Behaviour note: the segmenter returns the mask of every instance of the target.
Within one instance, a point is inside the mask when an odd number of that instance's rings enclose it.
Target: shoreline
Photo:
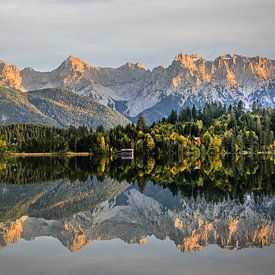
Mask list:
[[[0,158],[1,156],[14,157],[54,157],[58,156],[69,157],[79,156],[80,157],[85,157],[95,155],[91,152],[31,152],[28,153],[24,152],[7,152],[3,153],[0,153]],[[248,152],[230,153],[228,152],[223,155],[274,155],[275,153],[275,152],[270,151],[264,152],[265,151],[261,151],[257,152]],[[192,153],[190,154],[191,153],[187,154],[185,155],[192,155]]]
[[[80,157],[82,156],[84,157],[92,155],[92,153],[88,152],[63,152],[65,153],[59,152],[58,152],[38,153],[23,153],[11,152],[9,153],[4,153],[0,154],[0,155],[16,157],[43,157],[60,156],[69,156],[67,157],[80,156]]]

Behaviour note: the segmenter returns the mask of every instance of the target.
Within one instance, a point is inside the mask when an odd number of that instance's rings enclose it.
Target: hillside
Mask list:
[[[119,124],[124,125],[129,121],[122,115],[108,107],[99,104],[90,98],[85,97],[64,89],[48,89],[23,93],[18,90],[14,89],[0,87],[0,124],[5,125],[17,123],[38,123],[62,127],[67,127],[71,125],[76,126],[84,125],[90,128],[95,128],[100,125],[109,128]]]

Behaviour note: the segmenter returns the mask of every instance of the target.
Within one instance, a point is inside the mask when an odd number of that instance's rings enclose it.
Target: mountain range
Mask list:
[[[91,65],[73,56],[68,57],[59,67],[49,72],[40,72],[30,68],[20,69],[14,65],[9,65],[0,60],[0,86],[17,89],[23,93],[40,90],[61,88],[69,90],[78,95],[88,97],[96,102],[122,114],[131,120],[136,121],[138,115],[142,112],[149,123],[168,115],[172,109],[178,110],[182,107],[190,106],[194,104],[198,107],[202,107],[206,102],[217,101],[228,105],[242,99],[248,109],[254,101],[258,100],[266,107],[275,107],[275,61],[262,57],[250,57],[228,54],[218,57],[213,61],[209,61],[198,55],[190,55],[178,54],[167,68],[159,66],[151,70],[146,69],[143,63],[127,63],[117,68],[100,67]]]

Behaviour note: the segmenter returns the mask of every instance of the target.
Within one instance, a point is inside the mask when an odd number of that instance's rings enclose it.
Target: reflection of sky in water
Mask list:
[[[263,249],[253,248],[237,251],[232,251],[224,250],[214,245],[208,246],[202,251],[186,253],[182,253],[176,250],[173,243],[170,240],[160,241],[154,237],[150,237],[147,244],[144,246],[136,244],[127,244],[122,241],[117,239],[109,241],[99,241],[87,246],[81,250],[72,253],[64,247],[57,240],[50,238],[42,237],[30,242],[21,241],[15,245],[10,245],[4,249],[0,250],[0,274],[6,275],[37,274],[41,275],[56,274],[61,275],[65,274],[122,275],[148,274],[153,275],[167,274],[171,275],[186,274],[203,274],[207,275],[214,274],[273,274],[275,266],[274,258],[275,252],[275,246],[271,246]]]

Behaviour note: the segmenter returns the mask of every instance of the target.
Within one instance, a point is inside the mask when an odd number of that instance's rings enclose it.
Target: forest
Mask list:
[[[138,155],[156,155],[163,154],[169,156],[176,156],[184,154],[194,154],[199,155],[204,153],[211,154],[273,152],[275,148],[274,132],[275,128],[275,109],[269,108],[263,108],[259,102],[254,102],[251,110],[245,109],[244,102],[240,101],[231,106],[227,106],[216,102],[206,103],[202,109],[198,109],[194,106],[181,109],[179,113],[174,111],[167,117],[148,126],[141,114],[136,124],[132,123],[125,126],[117,126],[108,131],[102,126],[98,126],[95,130],[82,126],[78,127],[60,128],[36,124],[19,124],[4,126],[0,126],[0,152],[29,152],[33,153],[56,152],[64,153],[69,152],[89,152],[93,154],[100,154],[111,155],[122,148],[133,148]]]

